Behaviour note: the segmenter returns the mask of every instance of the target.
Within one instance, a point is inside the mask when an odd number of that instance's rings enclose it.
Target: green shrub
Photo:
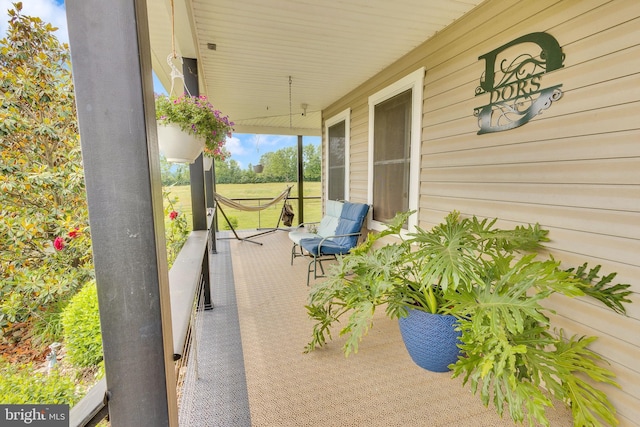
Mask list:
[[[72,406],[79,400],[74,381],[70,378],[60,374],[55,368],[48,374],[36,372],[31,364],[18,367],[12,365],[0,359],[0,401],[4,404],[68,404]]]
[[[43,307],[38,311],[33,314],[32,319],[31,331],[32,343],[38,346],[48,345],[54,342],[59,342],[63,340],[62,313],[69,301],[70,297],[66,297],[54,302],[46,307]]]
[[[169,189],[163,189],[165,224],[165,233],[167,253],[167,258],[168,268],[170,269],[182,248],[188,237],[190,230],[185,214],[178,211],[176,205],[178,201],[178,197],[172,197]]]
[[[80,367],[86,367],[98,365],[102,361],[103,357],[96,284],[92,280],[72,298],[62,314],[63,335],[66,347],[68,360],[73,364]]]
[[[233,216],[227,216],[228,220],[231,225],[232,225],[234,229],[238,229],[238,227],[239,221],[237,217]],[[220,226],[222,230],[229,230],[231,229],[229,225],[226,221],[221,221]]]

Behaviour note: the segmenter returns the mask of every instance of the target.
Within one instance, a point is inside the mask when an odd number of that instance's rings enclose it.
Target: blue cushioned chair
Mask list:
[[[319,223],[304,223],[299,225],[298,228],[293,230],[288,233],[288,237],[293,243],[291,254],[291,266],[295,257],[305,256],[300,246],[301,239],[320,238],[330,238],[336,234],[336,229],[339,222],[340,216],[344,202],[331,200],[326,200],[325,205],[325,215]],[[307,226],[311,224],[318,224],[317,229],[315,233],[309,232]]]
[[[311,272],[313,272],[314,278],[323,277],[324,273],[324,269],[322,265],[322,260],[335,259],[337,255],[347,254],[351,249],[357,245],[358,238],[361,234],[361,230],[369,208],[368,204],[344,202],[334,236],[318,237],[301,239],[299,243],[300,247],[313,258],[308,265],[307,287],[309,285]],[[318,274],[318,266],[323,274]]]

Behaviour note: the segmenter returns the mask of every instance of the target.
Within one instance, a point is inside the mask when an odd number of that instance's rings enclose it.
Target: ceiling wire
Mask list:
[[[178,58],[176,51],[175,40],[175,23],[174,2],[175,1],[171,0],[171,35],[172,51],[167,57],[167,63],[171,69],[171,88],[168,96],[172,98],[175,85],[175,79],[182,79],[182,85],[185,91],[186,91],[190,97],[191,95],[188,89],[184,84],[184,76],[182,72],[177,68],[173,62],[173,60]],[[180,56],[180,64],[183,64],[183,60]]]
[[[172,54],[174,59],[177,57],[175,45],[175,20],[174,5],[174,1],[172,0],[170,1],[171,11],[171,34],[172,50]]]
[[[289,76],[289,114],[290,130],[292,127],[292,78],[293,77]]]

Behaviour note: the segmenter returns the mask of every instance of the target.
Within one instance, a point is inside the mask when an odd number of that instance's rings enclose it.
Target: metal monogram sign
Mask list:
[[[480,129],[477,134],[497,132],[512,129],[523,125],[548,107],[562,96],[561,84],[544,88],[542,78],[544,74],[563,67],[564,55],[560,46],[556,39],[547,33],[535,32],[518,38],[478,58],[485,61],[485,71],[480,80],[480,85],[476,90],[476,96],[489,94],[489,104],[474,109]]]

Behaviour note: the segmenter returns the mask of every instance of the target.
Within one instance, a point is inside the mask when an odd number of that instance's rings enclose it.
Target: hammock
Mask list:
[[[231,208],[237,209],[237,210],[253,212],[263,210],[272,206],[279,202],[281,200],[287,198],[292,187],[288,186],[282,193],[271,200],[267,203],[259,206],[249,206],[243,205],[231,199],[227,198],[223,196],[218,193],[214,192],[214,196],[217,201]]]
[[[265,204],[258,206],[246,206],[214,192],[214,197],[217,203],[216,204],[217,209],[219,209],[237,240],[246,241],[260,245],[263,244],[249,239],[256,237],[278,230],[283,214],[279,216],[278,222],[275,228],[245,237],[239,237],[231,223],[219,204],[223,204],[227,206],[238,210],[251,212],[260,211],[272,206],[284,199],[283,208],[283,213],[286,211],[287,205],[287,200],[292,186],[288,186],[283,192]]]

